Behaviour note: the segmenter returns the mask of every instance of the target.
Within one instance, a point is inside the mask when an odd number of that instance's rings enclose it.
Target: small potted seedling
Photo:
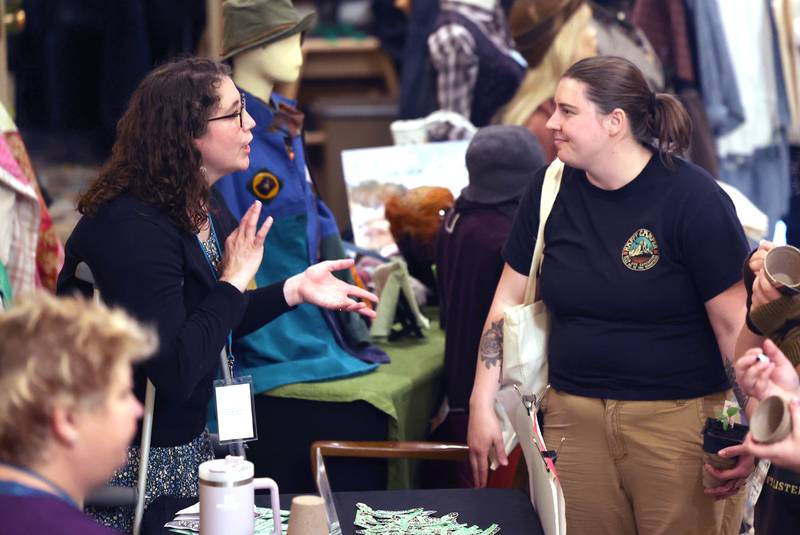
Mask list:
[[[738,458],[723,458],[716,453],[724,448],[742,443],[748,431],[748,426],[736,423],[735,419],[739,412],[739,407],[727,403],[717,414],[715,418],[707,418],[703,433],[703,449],[705,453],[704,462],[719,470],[729,469],[736,465]],[[703,483],[705,488],[712,488],[720,486],[724,482],[716,478],[703,469]]]

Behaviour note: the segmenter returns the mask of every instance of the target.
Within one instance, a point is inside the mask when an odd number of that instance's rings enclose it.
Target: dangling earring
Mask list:
[[[208,172],[207,168],[203,165],[200,166],[200,171],[203,176],[204,180],[208,183]],[[207,208],[206,209],[206,217],[210,222],[210,216],[209,216]]]

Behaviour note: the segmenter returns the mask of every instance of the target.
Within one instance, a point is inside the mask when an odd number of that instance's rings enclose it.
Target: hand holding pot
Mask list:
[[[778,465],[794,471],[800,472],[800,399],[794,397],[789,404],[789,410],[792,423],[792,430],[787,437],[780,441],[770,444],[762,444],[754,442],[752,436],[748,435],[743,445],[734,447],[747,452],[752,455],[769,460]],[[722,451],[735,449],[733,448],[728,448]]]
[[[731,408],[724,405],[715,418],[707,417],[702,431],[703,439],[702,449],[704,453],[702,479],[705,493],[719,499],[724,499],[736,493],[741,487],[754,469],[754,459],[748,455],[723,455],[719,452],[731,446],[738,446],[743,442],[748,431],[748,426],[740,423],[736,423],[734,418],[738,412],[738,407]]]
[[[766,240],[761,240],[758,248],[751,256],[748,262],[748,266],[754,275],[758,275],[762,269],[764,264],[764,259],[769,251],[770,250],[775,247],[774,243]]]
[[[762,240],[759,245],[758,249],[751,255],[748,265],[750,269],[755,276],[752,289],[752,302],[753,306],[760,306],[768,302],[778,299],[781,294],[769,281],[764,270],[764,263],[767,253],[776,246],[771,242]]]
[[[718,455],[726,459],[732,459],[736,458],[736,463],[732,468],[724,470],[716,469],[710,464],[704,464],[704,470],[714,478],[722,482],[719,486],[711,488],[705,488],[704,493],[713,497],[717,500],[725,499],[737,493],[744,485],[748,478],[755,468],[754,455],[743,449],[743,445],[737,445],[719,450]]]

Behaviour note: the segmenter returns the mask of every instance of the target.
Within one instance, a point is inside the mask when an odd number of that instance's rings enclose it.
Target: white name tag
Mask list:
[[[234,384],[227,385],[222,381],[215,381],[215,399],[219,437],[220,444],[239,440],[245,441],[257,439],[254,415],[254,403],[252,391],[252,376],[234,378]]]

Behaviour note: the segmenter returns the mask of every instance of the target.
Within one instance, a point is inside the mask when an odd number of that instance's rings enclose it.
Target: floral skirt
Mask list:
[[[212,446],[207,432],[203,432],[191,442],[184,445],[169,447],[150,447],[149,464],[145,495],[145,508],[158,497],[164,495],[171,495],[181,497],[192,497],[198,495],[198,468],[200,464],[214,457]],[[88,507],[86,512],[102,524],[125,533],[131,533],[133,528],[134,507],[97,508]],[[127,463],[114,474],[106,485],[136,487],[139,466],[140,448],[136,446],[128,448]]]

